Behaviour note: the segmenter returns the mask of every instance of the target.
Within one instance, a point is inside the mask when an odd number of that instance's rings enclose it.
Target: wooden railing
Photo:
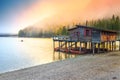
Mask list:
[[[70,40],[70,37],[68,36],[55,36],[54,35],[53,40]]]

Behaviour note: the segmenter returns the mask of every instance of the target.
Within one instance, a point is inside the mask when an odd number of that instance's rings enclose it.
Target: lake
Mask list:
[[[56,61],[63,60],[67,58],[73,58],[77,56],[78,55],[67,54],[55,52],[53,50],[53,43],[52,39],[48,38],[20,38],[4,37],[0,37],[0,73],[2,73],[15,70],[21,69],[34,66],[48,63]],[[23,42],[20,41],[23,40]]]

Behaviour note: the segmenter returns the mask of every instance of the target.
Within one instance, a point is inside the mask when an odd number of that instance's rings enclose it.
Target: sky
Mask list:
[[[91,20],[103,18],[112,16],[114,14],[119,15],[120,13],[120,0],[0,0],[0,33],[18,33],[19,30],[29,26],[33,26],[41,29],[42,28],[48,28],[48,25],[67,25],[75,23],[83,22],[87,20]]]

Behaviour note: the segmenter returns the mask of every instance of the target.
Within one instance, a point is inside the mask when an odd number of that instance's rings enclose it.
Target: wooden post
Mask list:
[[[93,51],[93,57],[95,53],[95,43],[92,43]]]
[[[103,52],[105,52],[105,42],[103,42]]]
[[[119,41],[119,52],[120,50],[120,39]]]
[[[112,42],[112,52],[113,50],[113,40]]]
[[[106,43],[107,53],[108,51],[108,40]]]
[[[77,49],[77,42],[75,42],[75,49]]]
[[[65,41],[65,58],[67,58],[67,53],[66,55],[67,49],[67,41]]]
[[[85,42],[85,48],[87,51],[87,42]]]
[[[89,49],[91,49],[91,43],[89,41]]]
[[[55,41],[53,39],[53,51],[55,51]]]
[[[98,43],[98,53],[100,53],[100,43]]]
[[[80,43],[79,54],[81,51],[81,41]]]
[[[68,42],[68,51],[70,54],[70,42]]]
[[[60,41],[58,41],[59,43],[59,54],[60,52]]]
[[[116,51],[116,41],[114,41],[114,51]]]
[[[65,49],[67,49],[67,40],[65,43]]]
[[[111,41],[109,42],[110,50],[111,52]]]
[[[72,49],[72,45],[73,46],[71,41],[70,44],[70,49]]]
[[[62,47],[62,42],[61,40],[60,46],[61,50],[63,46]]]

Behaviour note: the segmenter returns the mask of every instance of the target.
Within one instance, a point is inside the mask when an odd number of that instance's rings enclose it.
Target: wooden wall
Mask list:
[[[101,40],[102,42],[107,41],[115,41],[117,37],[117,34],[112,32],[101,32]]]
[[[96,29],[88,28],[84,27],[86,28],[82,27],[77,27],[79,28],[76,28],[72,30],[69,31],[69,35],[71,40],[76,41],[82,41],[86,42],[91,41],[95,43],[98,43],[108,41],[115,41],[117,37],[117,33],[108,31],[103,31]]]
[[[84,41],[91,41],[92,37],[91,38],[92,33],[91,35],[92,30],[88,28],[84,28],[82,27],[80,28],[80,27],[73,30],[69,31],[69,33],[71,40],[75,40]],[[89,30],[89,35],[86,34],[86,30]]]
[[[98,30],[94,30],[93,28],[92,33],[92,42],[96,43],[100,43],[101,42],[100,35],[100,31]]]

